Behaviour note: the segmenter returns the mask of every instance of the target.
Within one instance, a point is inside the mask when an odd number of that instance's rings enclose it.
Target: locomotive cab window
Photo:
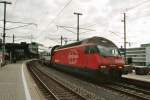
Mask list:
[[[119,56],[120,55],[118,49],[114,47],[106,47],[98,45],[98,47],[97,45],[100,55],[105,56]]]
[[[93,47],[95,46],[91,47],[86,47],[85,52],[87,54],[91,54],[98,53],[98,51],[97,47]]]

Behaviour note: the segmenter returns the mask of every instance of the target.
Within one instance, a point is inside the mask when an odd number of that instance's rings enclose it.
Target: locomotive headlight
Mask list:
[[[106,68],[106,66],[99,66],[102,68]]]
[[[122,69],[122,66],[117,67],[120,69]]]

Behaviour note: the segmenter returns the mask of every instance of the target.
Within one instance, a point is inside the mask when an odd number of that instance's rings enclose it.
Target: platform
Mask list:
[[[149,82],[150,82],[150,75],[136,75],[135,72],[125,75],[123,75],[121,76],[126,78],[138,80]]]
[[[26,61],[20,61],[22,62],[18,62],[15,64],[8,64],[3,67],[0,68],[0,100],[42,100],[44,99],[41,94],[37,86],[36,85],[28,72],[28,71],[25,64]]]

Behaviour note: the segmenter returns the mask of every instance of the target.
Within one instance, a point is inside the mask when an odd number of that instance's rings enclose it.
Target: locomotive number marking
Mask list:
[[[78,52],[77,50],[70,50],[69,55],[68,53],[68,58],[69,64],[76,64],[78,60],[79,57]]]

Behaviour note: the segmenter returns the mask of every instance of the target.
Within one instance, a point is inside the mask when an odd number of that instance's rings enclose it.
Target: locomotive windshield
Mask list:
[[[103,56],[116,56],[120,55],[117,48],[113,47],[106,47],[98,45],[97,47],[99,51],[99,53]]]

